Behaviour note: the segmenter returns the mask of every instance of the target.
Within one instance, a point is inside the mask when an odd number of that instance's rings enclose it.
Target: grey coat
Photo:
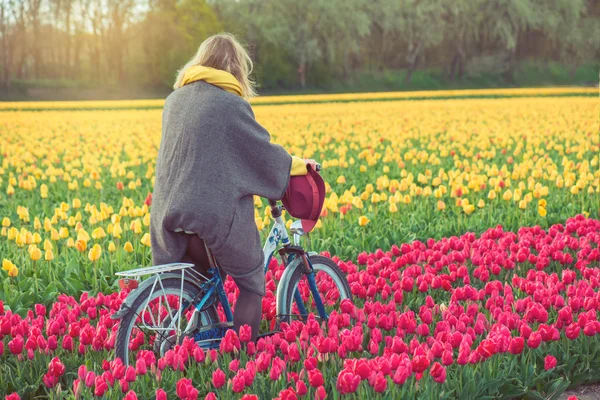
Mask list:
[[[179,229],[199,235],[211,250],[222,269],[240,285],[253,292],[264,294],[263,257],[259,234],[255,224],[253,195],[279,200],[284,194],[289,181],[292,158],[283,147],[271,143],[269,133],[256,121],[250,105],[241,98],[203,81],[198,81],[183,86],[169,95],[164,105],[161,143],[157,160],[150,224],[153,261],[155,265],[181,261],[187,249],[190,235],[174,232]]]

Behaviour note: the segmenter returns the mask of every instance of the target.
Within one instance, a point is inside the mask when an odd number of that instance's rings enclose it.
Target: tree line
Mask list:
[[[388,71],[402,71],[402,81],[410,83],[417,71],[434,70],[450,81],[459,80],[466,76],[493,74],[510,82],[518,66],[526,62],[558,65],[573,74],[581,66],[600,61],[600,1],[594,0],[222,0],[0,0],[0,86],[6,88],[22,82],[60,82],[64,84],[113,85],[125,88],[138,87],[166,88],[172,85],[177,70],[192,56],[203,39],[217,32],[228,31],[238,35],[249,47],[256,65],[256,76],[263,89],[287,89],[324,86],[353,79],[357,76],[382,74]]]

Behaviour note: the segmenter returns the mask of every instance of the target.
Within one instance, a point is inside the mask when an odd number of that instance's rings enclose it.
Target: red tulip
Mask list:
[[[417,373],[425,371],[429,366],[430,364],[430,360],[424,355],[418,355],[413,357],[412,362],[412,367],[413,371]]]
[[[181,399],[187,399],[189,395],[190,389],[193,388],[191,379],[187,378],[183,378],[176,382],[176,392],[177,396]],[[223,375],[223,382],[224,380],[225,379]],[[213,379],[213,385],[214,383],[214,378]],[[214,373],[213,372],[213,377],[214,377]]]
[[[124,380],[128,382],[132,382],[136,380],[137,375],[136,373],[136,369],[132,366],[128,366],[126,369]]]
[[[8,346],[10,351],[13,355],[20,354],[21,354],[24,346],[24,342],[23,337],[19,335],[19,336],[14,337],[11,341],[8,342]]]
[[[244,374],[236,374],[232,379],[232,390],[234,393],[238,393],[242,392],[245,388],[245,379],[243,375]]]
[[[393,378],[393,382],[398,385],[400,385],[404,384],[409,377],[411,373],[410,372],[406,367],[401,365],[398,368],[394,374]]]
[[[167,400],[167,395],[165,391],[161,388],[157,388],[155,394],[156,400]]]
[[[376,393],[384,393],[387,387],[387,380],[383,374],[383,373],[379,372],[375,373],[374,371],[373,373],[369,379],[369,383],[373,388]]]
[[[308,389],[306,385],[303,380],[298,380],[296,383],[296,393],[300,396],[304,396],[308,391]]]
[[[583,330],[585,335],[590,337],[595,335],[596,333],[596,327],[594,321],[590,321],[586,323]]]
[[[225,383],[226,379],[225,373],[220,369],[217,369],[213,372],[212,377],[212,385],[217,389],[221,388]]]
[[[217,400],[217,397],[214,392],[209,392],[205,397],[205,399],[203,400]]]
[[[35,304],[34,308],[35,310],[35,314],[38,316],[46,317],[46,307],[40,304]]]
[[[310,385],[311,386],[315,388],[324,385],[324,379],[321,372],[317,369],[313,369],[315,370],[308,371],[308,381]]]
[[[357,375],[350,371],[342,370],[338,375],[337,384],[336,382],[336,387],[340,394],[345,394],[352,393],[356,392],[361,381],[361,377]]]
[[[444,366],[448,366],[453,364],[453,355],[452,351],[449,351],[447,350],[443,352],[442,355],[441,360],[442,358],[442,363]]]
[[[510,353],[515,355],[519,354],[523,351],[524,347],[524,338],[522,337],[513,337],[510,342],[509,349]]]
[[[536,348],[540,345],[542,341],[542,337],[540,332],[536,331],[537,332],[532,332],[528,340],[527,341],[527,345],[531,348],[535,349]]]
[[[53,376],[58,378],[64,374],[66,370],[65,366],[60,360],[58,357],[54,357],[50,362],[49,364],[48,373]]]
[[[109,389],[107,384],[104,378],[100,376],[99,376],[95,378],[94,385],[94,395],[98,397],[102,397],[108,390]]]
[[[434,362],[430,370],[430,374],[436,383],[444,383],[446,380],[446,370],[442,365],[437,362]]]
[[[4,400],[20,400],[20,396],[15,392],[14,392],[4,398],[6,399]]]
[[[252,329],[249,325],[244,325],[239,328],[239,340],[243,343],[247,343],[251,340],[252,334]]]
[[[126,400],[137,400],[137,396],[135,392],[136,391],[129,390],[131,391],[128,391],[126,395],[125,395],[123,399]]]
[[[315,396],[315,400],[324,400],[327,398],[327,394],[325,390],[324,386],[319,386],[316,391]]]
[[[544,360],[544,367],[546,371],[550,370],[556,367],[557,363],[557,359],[553,356],[551,355],[547,355]]]
[[[147,373],[147,369],[146,362],[144,358],[139,358],[138,356],[138,359],[136,361],[135,371],[136,375],[144,375]]]

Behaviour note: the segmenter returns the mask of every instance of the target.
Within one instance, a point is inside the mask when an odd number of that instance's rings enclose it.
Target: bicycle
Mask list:
[[[148,348],[161,356],[177,344],[181,344],[184,337],[192,337],[198,345],[204,349],[218,348],[221,340],[233,324],[233,314],[225,292],[223,282],[216,260],[207,248],[210,265],[208,277],[192,269],[193,264],[177,263],[142,268],[121,272],[116,275],[125,277],[126,283],[133,278],[137,283],[142,276],[151,276],[141,282],[137,288],[130,293],[112,318],[120,320],[115,346],[117,355],[127,366],[130,352]],[[345,299],[352,300],[351,290],[345,275],[334,261],[314,252],[307,252],[300,244],[303,237],[309,238],[298,219],[289,227],[295,243],[291,243],[282,215],[283,207],[275,201],[269,200],[273,225],[263,247],[265,261],[264,270],[266,275],[271,260],[277,251],[285,268],[276,290],[276,323],[290,322],[295,318],[305,321],[311,313],[322,320],[327,320],[329,316],[327,309],[332,310],[338,309],[341,301]],[[218,307],[222,307],[225,321],[220,320]]]

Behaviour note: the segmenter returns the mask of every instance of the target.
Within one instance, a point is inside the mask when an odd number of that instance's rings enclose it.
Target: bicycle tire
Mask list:
[[[352,301],[352,295],[350,287],[345,274],[334,261],[326,257],[318,255],[310,255],[309,258],[315,272],[325,273],[331,277],[339,290],[340,296],[340,301],[344,299],[348,299]],[[301,263],[297,263],[294,270],[286,282],[279,282],[279,285],[287,285],[287,289],[283,298],[283,303],[279,309],[278,317],[281,322],[291,323],[292,307],[294,303],[294,293],[299,283],[305,275],[304,267]]]
[[[131,333],[135,324],[138,315],[142,312],[149,296],[159,297],[162,292],[156,291],[152,292],[153,287],[148,287],[136,297],[126,314],[120,320],[115,343],[115,353],[116,357],[120,358],[125,365],[129,365],[129,345],[131,338]],[[201,312],[199,326],[219,323],[219,320],[216,305],[212,306]],[[162,285],[166,294],[172,294],[177,295],[181,294],[181,278],[173,278],[162,279]],[[201,291],[200,287],[195,283],[186,279],[183,286],[183,297],[190,302],[196,298]],[[155,292],[158,296],[153,296]]]

